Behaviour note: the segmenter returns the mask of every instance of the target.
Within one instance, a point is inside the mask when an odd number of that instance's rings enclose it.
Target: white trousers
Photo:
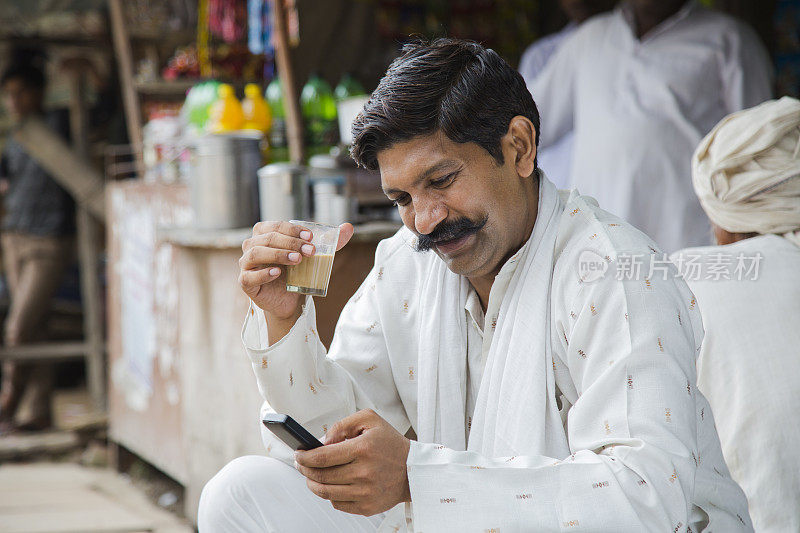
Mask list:
[[[208,482],[202,491],[198,515],[198,528],[200,533],[268,533],[365,532],[375,533],[382,520],[383,514],[370,517],[349,514],[334,509],[329,501],[319,498],[307,488],[304,476],[292,467],[278,460],[264,456],[244,456],[231,461]]]

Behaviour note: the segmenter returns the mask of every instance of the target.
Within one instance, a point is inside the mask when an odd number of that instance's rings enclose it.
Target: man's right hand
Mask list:
[[[286,290],[286,266],[299,264],[305,258],[315,254],[311,230],[286,222],[258,222],[253,229],[253,236],[245,240],[242,246],[243,254],[239,261],[240,269],[239,282],[246,295],[259,307],[264,310],[269,332],[269,343],[273,344],[287,333],[300,315],[304,296]],[[349,241],[354,232],[353,226],[346,222],[340,228],[337,252]]]

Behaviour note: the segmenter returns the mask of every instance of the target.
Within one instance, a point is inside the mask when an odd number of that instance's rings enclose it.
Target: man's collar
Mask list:
[[[662,33],[671,27],[687,17],[698,8],[698,4],[697,0],[688,0],[681,8],[678,12],[663,21],[657,26],[644,35],[642,40],[648,40],[657,35]],[[615,9],[627,25],[634,37],[636,37],[637,33],[636,23],[633,8],[628,1],[624,1]]]
[[[470,286],[465,304],[465,310],[478,329],[478,331],[483,331],[485,318],[483,309],[478,295],[474,288]]]

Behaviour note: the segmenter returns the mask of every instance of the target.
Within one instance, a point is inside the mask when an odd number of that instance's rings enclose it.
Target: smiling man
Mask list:
[[[325,441],[325,446],[295,455],[296,469],[271,457],[243,457],[228,464],[204,488],[199,511],[200,531],[559,531],[655,531],[751,531],[746,500],[725,467],[709,406],[695,386],[695,357],[703,334],[695,300],[683,281],[651,273],[658,252],[646,236],[578,194],[557,191],[536,165],[539,114],[522,78],[495,53],[469,41],[441,40],[408,45],[389,69],[354,125],[353,156],[362,166],[380,171],[384,191],[397,205],[406,227],[378,247],[373,271],[343,310],[328,353],[316,335],[314,301],[285,291],[284,268],[314,254],[308,230],[285,222],[260,222],[242,249],[240,284],[253,302],[242,333],[262,395],[271,408],[288,414]],[[617,278],[615,271],[636,257],[639,274]],[[339,246],[347,244],[353,226],[343,225]],[[265,437],[268,453],[279,456],[283,450]]]

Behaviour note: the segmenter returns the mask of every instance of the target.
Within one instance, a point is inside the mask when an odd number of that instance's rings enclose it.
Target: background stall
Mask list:
[[[110,445],[119,470],[137,456],[186,489],[177,507],[194,520],[201,488],[216,471],[236,456],[263,453],[258,426],[259,394],[239,336],[248,301],[236,283],[241,245],[257,219],[267,217],[270,194],[260,194],[255,169],[270,164],[291,162],[305,181],[301,182],[308,216],[328,219],[334,214],[356,223],[355,239],[336,255],[329,297],[317,303],[320,337],[328,345],[340,310],[371,268],[376,244],[401,226],[396,213],[379,190],[380,176],[354,168],[347,155],[347,120],[340,126],[335,110],[343,117],[349,101],[359,107],[358,92],[370,92],[409,35],[471,38],[495,49],[514,66],[529,43],[562,27],[566,21],[554,0],[290,0],[279,3],[238,0],[76,0],[54,3],[35,0],[5,4],[0,12],[0,57],[20,48],[40,48],[48,54],[49,108],[73,110],[74,157],[98,179],[84,188],[86,212],[93,212],[95,240],[85,239],[83,269],[75,269],[73,299],[62,307],[66,333],[58,337],[69,357],[90,362],[80,379],[93,390],[96,411],[109,430],[97,438]],[[196,198],[209,174],[203,144],[212,131],[210,102],[219,98],[218,82],[229,84],[237,101],[246,97],[245,86],[253,83],[270,106],[270,122],[261,132],[264,141],[249,144],[246,157],[256,157],[259,163],[229,177],[248,199],[227,206],[227,223],[210,222],[210,210]],[[800,0],[718,0],[702,2],[745,19],[756,29],[772,53],[778,72],[778,94],[800,95]],[[0,115],[0,133],[12,132],[12,125]],[[220,134],[237,136],[242,127],[232,127]],[[281,7],[285,18],[275,19],[275,8]],[[240,156],[230,151],[226,161]]]

